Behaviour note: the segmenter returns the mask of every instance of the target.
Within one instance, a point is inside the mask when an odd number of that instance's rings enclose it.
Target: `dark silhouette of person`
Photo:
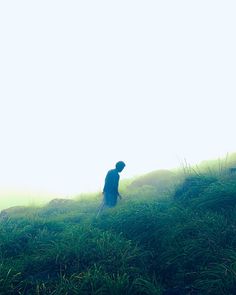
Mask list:
[[[121,200],[122,198],[118,189],[120,176],[119,173],[124,169],[125,165],[124,161],[120,161],[116,163],[115,169],[109,170],[106,176],[103,191],[103,201],[100,207],[97,216],[101,212],[104,207],[110,207],[108,208],[114,207],[116,206],[118,196]]]

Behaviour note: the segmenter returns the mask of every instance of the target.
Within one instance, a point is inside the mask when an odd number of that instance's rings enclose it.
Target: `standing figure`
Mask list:
[[[97,217],[104,207],[110,207],[108,208],[114,207],[116,206],[118,196],[121,200],[121,196],[118,190],[120,176],[119,173],[124,169],[125,165],[124,161],[120,161],[116,163],[116,165],[115,169],[109,170],[106,176],[103,191],[103,201],[99,209]]]

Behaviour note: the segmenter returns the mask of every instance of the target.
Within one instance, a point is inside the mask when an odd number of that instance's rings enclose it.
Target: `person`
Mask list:
[[[99,208],[97,216],[98,216],[105,206],[110,208],[116,206],[118,197],[122,199],[118,189],[120,176],[119,173],[123,170],[126,165],[123,161],[116,162],[115,169],[109,170],[106,176],[103,191],[103,201],[100,207]]]

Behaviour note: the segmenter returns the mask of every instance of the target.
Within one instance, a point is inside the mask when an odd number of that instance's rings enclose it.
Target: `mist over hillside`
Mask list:
[[[135,191],[143,189],[147,191],[149,189],[150,193],[164,193],[169,191],[175,189],[178,184],[183,181],[188,170],[197,172],[220,173],[225,172],[232,167],[236,167],[236,153],[231,153],[222,158],[214,159],[200,162],[199,164],[192,166],[186,162],[183,162],[181,166],[177,168],[169,170],[155,170],[148,173],[131,178],[123,179],[121,174],[121,186],[126,189],[128,194],[135,193]],[[55,198],[79,198],[75,195],[67,195],[43,192],[38,191],[38,192],[23,190],[19,191],[10,189],[0,189],[0,210],[13,206],[40,206],[45,205],[51,200]],[[78,195],[88,195],[90,194],[85,192]],[[101,188],[103,187],[103,183],[101,183]]]
[[[83,194],[72,199],[55,198],[42,207],[18,206],[0,211],[0,294],[42,294],[63,294],[121,295],[125,294],[136,295],[148,294],[165,295],[234,295],[236,290],[235,262],[236,258],[236,169],[235,165],[236,153],[222,159],[205,162],[193,167],[185,165],[180,169],[154,171],[134,179],[121,181],[120,191],[124,197],[115,208],[105,210],[98,216],[98,208],[101,201],[101,193]]]

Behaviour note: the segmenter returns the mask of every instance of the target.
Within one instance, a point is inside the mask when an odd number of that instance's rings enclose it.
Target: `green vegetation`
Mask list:
[[[33,192],[29,191],[18,191],[14,190],[6,189],[5,190],[0,188],[0,210],[13,206],[41,206],[46,204],[53,198],[59,197],[58,195],[54,194],[49,194],[44,192],[38,193]]]
[[[154,172],[131,181],[124,181],[121,190],[125,196],[116,208],[106,210],[96,219],[96,215],[101,197],[99,193],[79,196],[74,202],[53,202],[41,208],[19,208],[1,216],[0,227],[0,294],[123,294],[148,294],[231,295],[236,294],[236,173],[230,171],[230,167],[236,167],[236,153],[220,161],[211,161],[192,168],[185,164],[182,170]]]

